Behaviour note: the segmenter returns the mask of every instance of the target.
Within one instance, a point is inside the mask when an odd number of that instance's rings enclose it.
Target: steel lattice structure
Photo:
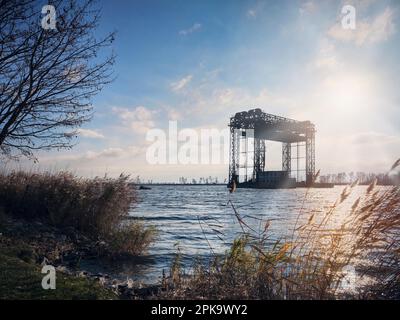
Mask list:
[[[252,110],[236,113],[230,120],[230,149],[229,182],[231,185],[233,181],[239,186],[243,182],[249,186],[256,183],[258,174],[263,173],[266,165],[265,161],[266,141],[276,141],[282,143],[282,172],[286,172],[290,176],[292,170],[291,166],[292,160],[292,144],[299,146],[299,143],[305,143],[305,180],[306,185],[311,185],[315,174],[315,126],[309,121],[299,121],[270,114],[264,112],[260,109],[252,109]],[[253,157],[252,172],[249,176],[248,173],[247,147],[249,138],[253,139],[254,143],[254,148],[251,152]],[[240,154],[243,153],[240,148],[240,142],[245,143],[246,151],[246,164],[241,163],[241,159]],[[246,172],[245,181],[239,181],[239,168],[245,168]],[[297,165],[296,170],[300,170]]]

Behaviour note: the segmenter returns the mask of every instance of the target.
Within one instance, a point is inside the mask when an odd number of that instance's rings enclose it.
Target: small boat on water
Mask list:
[[[139,188],[139,190],[151,190],[151,188],[146,186],[141,185]]]

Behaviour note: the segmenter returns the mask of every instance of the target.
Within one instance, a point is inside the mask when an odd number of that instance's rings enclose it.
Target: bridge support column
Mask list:
[[[306,136],[306,184],[308,187],[312,186],[315,174],[315,131],[314,126],[310,125],[307,127]]]
[[[239,138],[240,130],[236,129],[232,126],[230,128],[230,151],[229,155],[230,159],[229,164],[229,179],[228,184],[231,185],[234,180],[236,184],[238,183],[239,167]]]
[[[291,173],[291,143],[282,143],[282,170],[287,172],[288,174],[289,177]]]
[[[265,167],[265,143],[264,139],[254,138],[254,163],[253,180],[255,181],[257,177],[257,173],[260,172],[264,171]]]

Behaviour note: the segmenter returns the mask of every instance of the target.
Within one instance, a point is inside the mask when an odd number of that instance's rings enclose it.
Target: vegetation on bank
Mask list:
[[[192,272],[187,273],[181,267],[178,256],[171,268],[170,276],[164,280],[163,285],[166,290],[161,296],[165,298],[182,299],[400,299],[400,186],[378,188],[375,181],[369,185],[364,194],[352,203],[348,212],[344,212],[339,208],[349,197],[357,183],[345,187],[336,202],[326,211],[300,212],[291,237],[271,243],[269,237],[270,222],[266,221],[261,231],[255,230],[242,218],[231,201],[232,209],[242,229],[242,235],[235,241],[228,252],[223,256],[215,256],[209,263],[195,262]],[[399,159],[391,169],[393,170],[400,165]]]
[[[44,290],[41,285],[44,274],[40,273],[43,263],[55,263],[62,251],[62,247],[70,247],[65,243],[59,243],[57,246],[54,241],[45,237],[42,240],[44,246],[39,246],[37,240],[33,240],[32,237],[39,238],[43,238],[39,233],[41,230],[23,221],[17,220],[18,222],[5,215],[2,208],[0,208],[0,300],[20,300],[65,299],[63,300],[80,299],[114,299],[119,298],[111,289],[105,288],[97,281],[84,277],[80,277],[62,272],[57,272],[56,277],[56,290]]]
[[[0,242],[0,300],[5,299],[26,299],[30,300],[53,299],[67,300],[76,299],[116,299],[117,295],[94,280],[70,275],[59,272],[57,274],[56,290],[45,290],[41,287],[42,277],[40,265],[26,259],[20,257],[26,248],[15,247],[11,248],[2,246]]]
[[[91,179],[77,177],[68,172],[50,173],[31,173],[19,171],[20,172],[0,173],[0,206],[7,215],[28,220],[40,220],[58,228],[73,228],[94,241],[103,241],[111,254],[130,254],[137,255],[142,253],[155,238],[155,228],[144,226],[141,222],[135,221],[125,222],[129,210],[136,200],[133,188],[128,185],[128,176],[122,175],[115,179],[106,177],[102,178],[98,177]]]
[[[135,190],[128,183],[128,177],[122,175],[115,179],[105,177],[90,179],[79,178],[68,172],[50,173],[9,172],[11,173],[0,173],[0,299],[111,299],[120,298],[119,286],[112,287],[109,282],[105,287],[103,276],[87,276],[87,272],[80,272],[80,262],[82,258],[111,257],[115,258],[124,255],[141,255],[155,238],[155,229],[138,221],[127,219],[129,210],[136,202]],[[41,268],[44,263],[57,267],[57,290],[42,290],[41,285],[42,276]]]

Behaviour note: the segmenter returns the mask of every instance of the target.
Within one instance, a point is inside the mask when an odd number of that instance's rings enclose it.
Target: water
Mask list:
[[[231,200],[240,215],[254,231],[263,230],[265,221],[269,220],[271,224],[268,232],[270,241],[291,236],[291,231],[300,212],[309,212],[313,209],[317,215],[324,212],[336,201],[344,187],[340,186],[330,189],[310,189],[305,199],[306,189],[271,190],[249,189],[239,189],[231,195],[225,186],[188,186],[153,186],[151,190],[137,190],[139,202],[130,212],[130,217],[141,219],[147,224],[154,225],[158,231],[158,238],[152,245],[145,256],[120,263],[108,271],[120,278],[128,277],[144,283],[156,283],[160,281],[163,268],[167,273],[178,248],[183,256],[183,265],[189,269],[195,257],[210,258],[211,247],[216,254],[225,252],[236,236],[241,232],[241,228],[235,216],[234,211],[228,201]],[[354,201],[366,188],[361,186],[355,188],[346,204],[351,206]],[[309,219],[306,213],[302,219]]]

